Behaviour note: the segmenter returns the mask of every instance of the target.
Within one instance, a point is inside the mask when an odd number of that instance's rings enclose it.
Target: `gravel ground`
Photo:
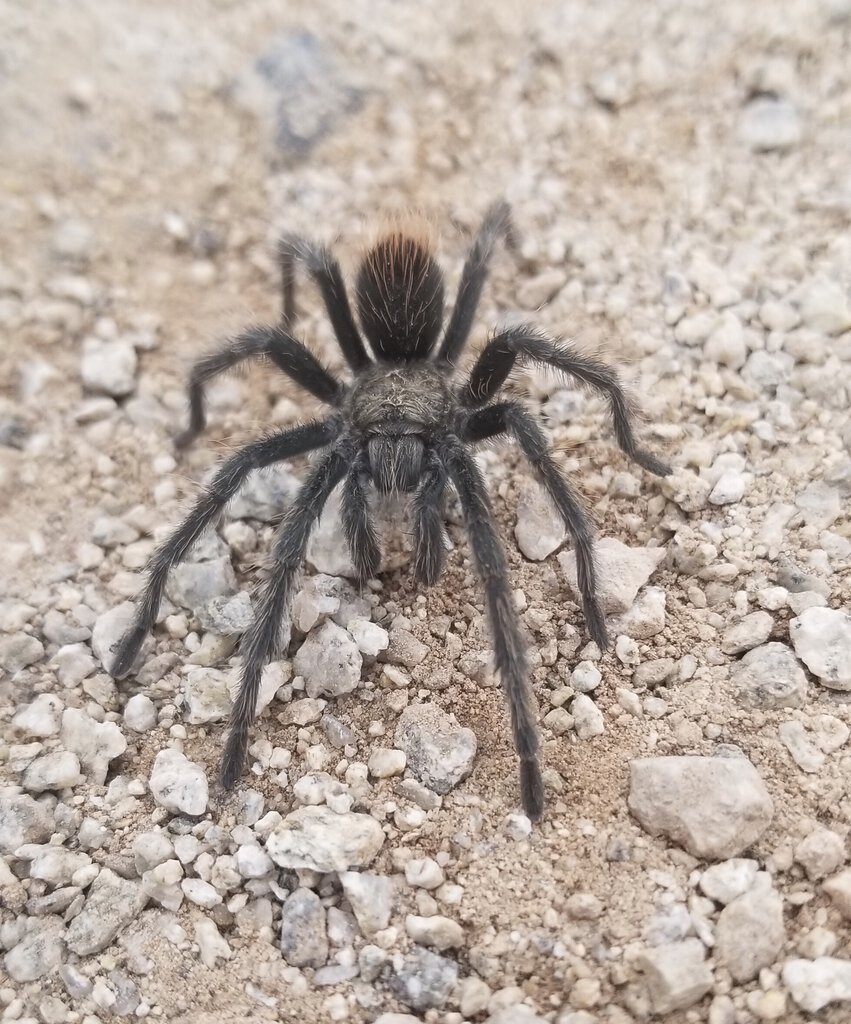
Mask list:
[[[851,4],[846,0],[793,0],[783,5],[718,2],[479,4],[153,2],[131,9],[113,0],[21,5],[2,0],[0,55],[3,253],[0,257],[0,499],[2,503],[0,884],[1,1017],[55,1024],[150,1016],[179,1024],[258,1020],[457,1024],[626,1024],[656,1017],[669,1022],[846,1021],[851,1001],[851,745],[851,575],[849,374],[851,370]],[[269,667],[245,784],[224,800],[214,784],[241,631],[275,523],[306,469],[303,461],[257,479],[172,579],[159,624],[134,675],[117,686],[103,668],[141,583],[140,570],[224,453],[271,425],[289,424],[316,411],[295,389],[262,368],[214,387],[209,434],[178,459],[171,440],[185,423],[184,377],[193,358],[247,323],[278,315],[273,239],[284,229],[333,241],[348,268],[383,217],[414,207],[432,219],[451,286],[456,285],[468,239],[491,200],[511,201],[522,243],[497,259],[475,336],[520,315],[619,365],[646,413],[641,433],[676,469],[665,481],[638,470],[612,444],[606,405],[548,374],[520,374],[514,385],[541,418],[597,523],[602,596],[615,642],[604,655],[589,641],[573,588],[573,554],[529,471],[509,448],[482,452],[531,647],[549,804],[537,827],[519,813],[515,758],[458,507],[448,503],[448,571],[427,593],[411,586],[404,511],[386,509],[384,571],[362,594],[353,588],[333,506],[319,525],[295,605],[288,658]],[[300,292],[300,332],[330,365],[341,366],[314,292]]]

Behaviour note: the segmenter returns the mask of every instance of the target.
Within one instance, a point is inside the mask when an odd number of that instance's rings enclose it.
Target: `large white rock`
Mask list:
[[[823,685],[831,689],[851,692],[851,614],[842,610],[816,606],[808,608],[790,622],[790,634],[796,653]]]
[[[813,960],[797,959],[786,961],[782,971],[782,978],[794,1001],[804,1010],[809,1013],[818,1013],[823,1007],[835,1002],[851,1002],[851,961],[827,956]]]
[[[691,1006],[703,997],[713,987],[713,974],[705,958],[705,948],[698,938],[687,938],[681,941],[664,944],[644,950],[637,963],[644,972],[647,987],[654,1014],[665,1014]]]
[[[119,726],[113,722],[97,722],[82,710],[75,708],[66,708],[63,713],[60,737],[64,746],[78,756],[83,771],[91,782],[97,785],[104,785],[110,762],[125,752],[127,744]]]
[[[305,678],[305,688],[309,697],[329,696],[336,697],[353,691],[361,679],[362,657],[357,644],[349,632],[332,621],[326,621],[319,628],[312,631],[297,652],[293,660],[294,671]]]
[[[634,760],[630,763],[631,776],[629,807],[644,829],[652,835],[665,835],[694,855],[709,859],[723,860],[734,857],[756,842],[770,823],[773,813],[773,803],[758,773],[750,761],[742,757],[669,756]]]
[[[728,904],[720,914],[715,930],[715,955],[718,962],[727,968],[735,981],[742,983],[755,978],[761,969],[772,964],[782,949],[785,939],[782,898],[771,886],[769,876],[761,875],[767,880],[767,885],[757,885]]]
[[[515,527],[515,536],[518,546],[525,557],[534,561],[543,560],[559,548],[565,540],[566,532],[564,524],[550,499],[539,485],[528,482],[521,491],[517,503],[517,519]]]
[[[343,872],[350,869],[368,866],[379,852],[384,841],[384,833],[379,823],[369,815],[351,812],[338,814],[326,806],[304,806],[290,813],[266,839],[266,850],[278,866],[294,869],[307,868],[322,872]]]
[[[200,766],[188,760],[183,753],[171,748],[166,748],[158,753],[153,766],[149,782],[151,792],[157,804],[174,814],[201,815],[206,811],[208,799],[208,784],[206,774]]]
[[[615,538],[602,538],[594,544],[595,565],[597,570],[597,592],[603,611],[607,614],[620,614],[626,612],[632,605],[641,587],[645,585],[666,556],[665,548],[638,548],[628,547]],[[578,588],[575,552],[567,551],[558,555],[558,561],[567,578],[568,583],[576,596],[581,597]]]

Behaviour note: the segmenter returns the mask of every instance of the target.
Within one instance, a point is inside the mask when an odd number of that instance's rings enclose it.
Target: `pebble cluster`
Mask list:
[[[482,315],[517,307],[555,332],[578,321],[587,337],[628,337],[625,363],[647,417],[639,429],[676,469],[655,482],[614,450],[604,404],[544,374],[520,379],[598,522],[597,569],[613,649],[605,654],[585,639],[570,539],[527,468],[498,449],[480,452],[510,555],[540,713],[548,813],[536,828],[516,809],[516,773],[478,589],[455,500],[447,501],[449,569],[429,595],[412,590],[401,513],[391,509],[382,576],[358,592],[333,500],[315,531],[278,660],[265,669],[246,778],[227,802],[214,782],[238,669],[237,639],[252,621],[257,566],[304,473],[298,464],[258,473],[170,579],[158,623],[126,684],[108,676],[109,653],[129,622],[143,567],[213,460],[202,444],[179,465],[169,440],[183,413],[168,325],[153,315],[185,287],[237,303],[253,277],[274,288],[260,217],[222,242],[198,200],[160,210],[151,271],[137,291],[102,249],[97,222],[52,184],[20,201],[37,216],[45,266],[0,259],[0,328],[14,343],[17,397],[0,399],[0,493],[13,511],[2,554],[14,583],[0,597],[0,773],[0,1018],[25,1024],[103,1024],[115,1018],[280,1019],[386,1024],[631,1024],[657,1018],[727,1024],[845,1020],[851,1006],[851,816],[846,791],[851,762],[851,578],[849,372],[851,368],[850,191],[836,126],[848,118],[849,70],[823,40],[848,40],[851,6],[793,4],[783,26],[748,15],[771,38],[755,56],[748,32],[666,7],[641,14],[661,37],[639,57],[614,14],[579,4],[580,37],[562,4],[537,11],[518,29],[506,4],[483,33],[475,80],[457,71],[466,25],[430,4],[378,32],[354,10],[353,42],[295,25],[271,42],[257,31],[254,57],[226,43],[229,12],[208,11],[218,33],[176,19],[210,77],[174,79],[167,32],[156,38],[157,89],[140,89],[165,137],[161,175],[193,166],[221,230],[239,219],[214,199],[246,167],[303,231],[355,225],[355,213],[410,194],[409,170],[470,228],[483,206],[467,179],[486,162],[462,145],[472,136],[524,138],[526,158],[500,181],[526,230],[510,277],[498,268]],[[114,154],[100,155],[104,111],[137,101],[62,75],[58,96],[101,165],[104,190],[119,188]],[[199,96],[275,149],[245,155],[237,132],[206,162],[187,159],[174,137],[190,129]],[[246,384],[227,380],[211,393],[212,432],[256,433]],[[373,56],[413,105],[383,107],[387,81],[359,79],[345,47]],[[431,40],[427,77],[412,91],[405,50],[412,27]],[[381,170],[352,156],[367,132],[395,142]],[[304,414],[297,400],[277,397],[269,418],[287,424]],[[323,321],[308,309],[304,331],[333,360]],[[54,517],[70,532],[61,559],[46,558]],[[436,135],[424,155],[415,143],[418,119]],[[493,127],[476,104],[484,91],[500,116]],[[46,519],[18,501],[37,487]],[[522,74],[504,56],[520,45],[527,59]],[[596,142],[579,154],[568,123]],[[194,321],[180,356],[199,351]],[[297,163],[321,152],[328,170]]]

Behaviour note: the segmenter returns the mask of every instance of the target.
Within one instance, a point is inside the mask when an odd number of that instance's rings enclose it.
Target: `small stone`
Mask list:
[[[785,644],[774,642],[758,645],[747,652],[742,659],[733,665],[731,673],[732,680],[736,688],[738,701],[743,704],[765,709],[791,708],[804,706],[807,696],[807,679],[793,653]]]
[[[293,701],[286,705],[281,716],[282,724],[287,725],[294,724],[302,728],[318,722],[322,716],[323,711],[327,705],[327,701],[319,698],[312,698],[308,697]]]
[[[326,806],[307,806],[298,808],[287,816],[266,839],[266,850],[278,866],[295,869],[307,868],[322,872],[345,871],[350,868],[365,867],[375,858],[384,842],[384,833],[378,822],[368,814],[350,813],[337,814]]]
[[[822,887],[824,892],[830,897],[833,904],[845,919],[851,920],[851,868],[847,868],[825,880]]]
[[[608,614],[619,614],[627,611],[633,604],[640,588],[644,585],[665,558],[665,550],[661,548],[630,548],[613,538],[603,538],[595,543],[594,551],[597,574],[597,592],[603,611]],[[581,598],[577,582],[575,553],[571,551],[560,553],[558,560],[576,597]]]
[[[743,498],[749,478],[745,474],[735,470],[727,470],[718,478],[709,495],[708,500],[710,504],[720,506],[737,503]]]
[[[407,755],[407,766],[416,778],[435,793],[445,795],[462,782],[472,771],[477,745],[475,736],[471,730],[461,726],[434,703],[408,705],[400,717],[396,732],[396,744]]]
[[[29,764],[22,778],[22,787],[29,792],[40,793],[51,790],[60,790],[72,788],[84,780],[80,772],[80,762],[76,755],[68,751],[58,750],[36,758]]]
[[[593,893],[577,892],[568,897],[565,903],[565,911],[570,918],[576,920],[596,920],[603,914],[603,904]]]
[[[96,785],[104,785],[111,762],[125,752],[127,743],[118,725],[114,722],[97,722],[83,711],[76,708],[66,708],[63,713],[60,738],[64,746],[78,755],[83,770],[89,781]]]
[[[64,948],[63,936],[64,928],[62,921],[58,917],[50,916],[40,919],[32,919],[22,940],[14,945],[4,958],[4,965],[11,979],[19,983],[23,983],[35,981],[56,969],[62,961]]]
[[[781,724],[778,729],[778,735],[799,768],[807,773],[816,773],[822,768],[825,762],[825,754],[814,745],[809,739],[802,723],[796,720],[791,720]]]
[[[669,943],[646,949],[639,959],[638,965],[643,969],[653,1011],[657,1014],[664,1014],[687,1008],[700,1000],[713,987],[713,974],[705,959],[705,948],[698,938],[687,938],[679,942]]]
[[[230,715],[231,701],[230,691],[231,681],[230,674],[213,668],[200,667],[191,669],[183,679],[183,695],[185,707],[185,721],[191,724],[202,724],[226,719]]]
[[[179,861],[172,858],[161,863],[142,874],[142,888],[149,898],[153,900],[166,910],[175,912],[180,909],[184,899],[184,894],[180,884],[183,878],[183,870]]]
[[[586,740],[602,734],[605,729],[604,718],[602,712],[592,699],[585,694],[581,693],[574,698],[571,707],[571,713],[574,719],[576,733],[580,740]]]
[[[678,467],[667,477],[661,479],[660,484],[663,495],[681,508],[684,512],[696,512],[705,508],[708,502],[711,486],[708,481],[691,471]]]
[[[200,618],[207,613],[207,607],[216,601],[234,594],[237,588],[235,575],[229,556],[225,556],[207,561],[184,562],[177,565],[170,574],[166,589],[167,595],[172,602],[197,614]],[[215,620],[215,614],[209,617]]]
[[[760,866],[756,860],[741,858],[733,858],[711,866],[702,872],[699,884],[701,891],[712,900],[725,906],[749,890],[755,883]]]
[[[198,609],[198,616],[202,628],[221,636],[240,635],[248,630],[253,621],[254,613],[248,593],[243,591],[232,596],[224,595],[213,598]]]
[[[318,896],[311,889],[301,888],[294,891],[284,904],[281,919],[281,951],[286,961],[293,966],[319,968],[327,962],[329,951],[326,923],[326,913]]]
[[[347,629],[355,641],[361,654],[365,657],[374,658],[387,649],[390,642],[389,634],[384,628],[366,619],[360,618],[353,618],[348,622]]]
[[[43,738],[58,734],[63,706],[59,698],[51,694],[40,694],[31,704],[25,705],[14,715],[11,725],[14,732],[24,737]]]
[[[214,921],[210,918],[200,917],[195,921],[194,930],[194,938],[199,947],[199,955],[204,966],[211,970],[215,967],[218,960],[230,960],[232,952],[227,941],[220,933]]]
[[[112,666],[113,650],[125,633],[135,616],[136,610],[134,605],[130,602],[125,602],[98,616],[92,632],[91,643],[95,655],[103,666],[108,669]],[[145,647],[133,665],[137,665],[143,660]]]
[[[457,981],[458,973],[457,963],[419,946],[415,946],[406,956],[390,982],[390,987],[401,1002],[420,1012],[444,1006]]]
[[[822,607],[810,607],[790,621],[790,635],[797,655],[825,687],[842,691],[851,691],[851,614],[845,611]]]
[[[208,799],[208,786],[206,774],[200,766],[188,760],[183,753],[171,748],[166,748],[157,754],[152,769],[149,782],[150,789],[156,803],[173,814],[184,814],[198,817],[206,811]]]
[[[250,879],[265,878],[272,874],[274,867],[272,860],[264,850],[252,843],[247,843],[238,847],[235,855],[237,867],[243,878]]]
[[[525,557],[533,561],[540,561],[546,558],[562,545],[566,537],[566,530],[563,522],[552,503],[539,485],[529,483],[521,491],[516,506],[517,518],[515,529],[515,536],[518,546]]]
[[[390,878],[366,872],[345,871],[339,875],[343,891],[362,932],[367,939],[389,926],[395,886]]]
[[[791,149],[800,142],[802,134],[800,119],[795,108],[787,99],[764,96],[760,96],[748,103],[740,119],[738,129],[738,139],[755,152],[762,152]]]
[[[127,925],[138,918],[149,900],[140,883],[122,878],[107,868],[102,868],[89,890],[83,910],[71,921],[66,934],[66,941],[69,948],[80,956],[87,956],[106,948]]]
[[[820,333],[833,336],[841,334],[851,328],[851,307],[848,296],[842,285],[838,282],[821,278],[813,280],[804,286],[799,295],[801,317],[806,326]]]
[[[211,909],[222,902],[222,897],[211,884],[199,878],[184,878],[180,884],[183,892],[187,899],[192,903],[205,909]]]
[[[410,631],[396,628],[389,632],[389,642],[385,657],[387,661],[393,664],[401,665],[409,669],[415,668],[425,659],[429,652],[429,648],[415,637]]]
[[[801,864],[810,880],[821,879],[837,871],[845,861],[845,843],[841,836],[829,829],[819,826],[795,846],[794,856],[797,863]]]
[[[485,1012],[492,994],[491,988],[481,979],[472,974],[460,983],[459,1006],[463,1018],[471,1018]]]
[[[297,652],[293,661],[294,671],[305,679],[305,688],[309,697],[315,698],[321,696],[336,697],[353,691],[358,685],[361,677],[362,657],[357,645],[349,633],[334,622],[327,621],[310,633]]]
[[[602,674],[594,663],[590,661],[582,661],[577,664],[571,675],[571,686],[579,693],[588,693],[597,688],[602,680]]]
[[[124,710],[123,719],[125,724],[132,732],[145,733],[154,729],[157,723],[157,714],[156,707],[151,699],[146,694],[135,694],[128,700]]]
[[[664,631],[666,619],[666,592],[660,587],[648,586],[640,593],[631,607],[611,623],[611,629],[618,634],[624,634],[635,640],[646,640]]]
[[[407,933],[412,940],[422,945],[442,951],[462,946],[464,941],[464,931],[458,923],[446,917],[435,915],[428,917],[424,917],[408,914],[405,923]]]
[[[416,886],[428,890],[436,889],[446,880],[443,870],[435,860],[428,858],[416,858],[408,861],[405,867],[405,876],[409,885]]]
[[[82,643],[66,644],[60,648],[51,660],[51,666],[56,668],[58,678],[62,686],[73,688],[87,678],[97,668],[97,662],[89,653],[89,647]]]
[[[4,669],[9,675],[14,675],[23,669],[40,661],[44,656],[44,646],[37,638],[23,632],[19,632],[0,638],[0,668]]]
[[[95,338],[89,338],[84,343],[81,365],[81,376],[84,387],[90,391],[106,394],[116,398],[125,397],[133,392],[136,386],[137,356],[133,345],[125,341],[119,340],[105,342]]]
[[[52,887],[70,885],[76,872],[82,872],[84,876],[92,863],[91,859],[87,854],[49,845],[45,847],[35,847],[34,856],[29,856],[29,847],[18,851],[19,858],[30,861],[29,874],[30,878],[42,880]],[[97,873],[96,867],[93,874]]]
[[[356,578],[356,573],[342,524],[339,497],[333,496],[327,503],[319,520],[311,534],[306,553],[306,561],[317,573],[337,577]]]
[[[382,779],[400,775],[404,772],[407,759],[403,751],[390,748],[380,748],[373,751],[369,758],[368,767],[370,775],[375,778]]]
[[[807,1013],[817,1013],[826,1006],[835,1002],[851,1002],[851,960],[828,957],[820,957],[813,961],[801,959],[787,960],[783,967],[782,979],[793,999]]]
[[[735,981],[742,983],[754,979],[762,968],[770,966],[778,955],[785,941],[782,898],[774,889],[761,886],[751,889],[728,904],[721,913],[715,928],[715,955],[719,963],[726,967]]]
[[[711,362],[726,366],[736,370],[741,368],[745,363],[748,352],[741,321],[734,313],[726,312],[721,317],[717,325],[704,344],[704,353]]]
[[[672,756],[633,760],[630,765],[631,775],[629,807],[644,829],[652,835],[664,834],[695,856],[720,860],[733,857],[753,844],[766,829],[773,815],[773,803],[755,767],[745,757]]]
[[[132,845],[134,864],[137,872],[140,876],[173,857],[174,853],[173,845],[167,835],[162,832],[144,832],[136,836]]]
[[[749,651],[765,642],[770,635],[773,627],[773,618],[768,612],[759,610],[746,615],[738,622],[727,628],[722,637],[721,648],[724,653],[731,655],[737,655]]]
[[[0,854],[11,855],[22,846],[26,844],[38,844],[48,841],[53,831],[53,816],[51,810],[44,804],[23,793],[17,793],[10,789],[2,789],[0,793]]]

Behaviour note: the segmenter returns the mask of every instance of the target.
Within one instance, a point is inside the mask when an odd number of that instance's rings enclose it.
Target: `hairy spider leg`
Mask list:
[[[517,361],[544,364],[572,377],[585,386],[604,394],[608,402],[618,445],[632,460],[655,475],[668,476],[672,469],[651,452],[639,446],[632,430],[631,421],[635,409],[615,371],[603,362],[580,354],[572,345],[549,338],[532,326],[524,325],[509,328],[493,336],[480,354],[460,395],[461,404],[472,408],[484,405],[496,395],[508,377]]]
[[[184,558],[204,532],[218,517],[230,499],[234,497],[252,471],[330,444],[341,431],[337,418],[322,422],[314,422],[276,433],[245,446],[221,465],[208,488],[198,499],[185,519],[152,557],[147,568],[147,582],[137,602],[135,617],[117,646],[111,669],[114,678],[122,678],[129,673],[146,636],[154,626],[170,569]]]

